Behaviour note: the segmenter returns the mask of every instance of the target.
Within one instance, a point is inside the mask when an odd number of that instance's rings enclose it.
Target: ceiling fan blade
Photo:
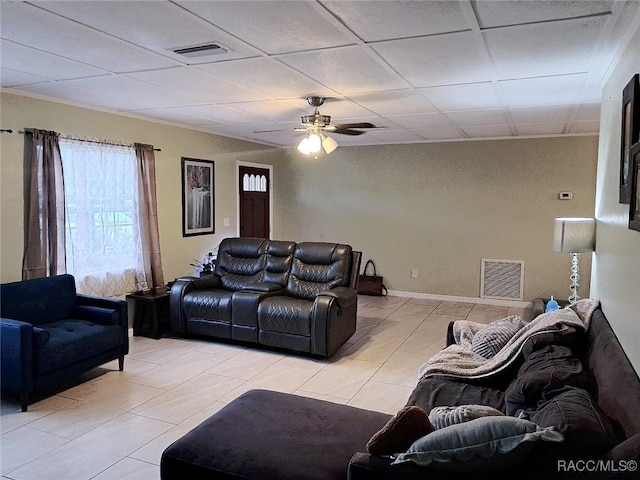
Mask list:
[[[367,132],[362,131],[354,130],[347,128],[343,128],[339,129],[337,128],[330,133],[333,133],[346,135],[357,136],[363,134]]]
[[[384,127],[379,127],[371,123],[367,122],[364,122],[360,123],[356,123],[338,124],[334,125],[335,129],[339,129],[360,128],[382,128]]]

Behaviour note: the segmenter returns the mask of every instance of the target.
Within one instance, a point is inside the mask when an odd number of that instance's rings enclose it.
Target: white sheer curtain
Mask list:
[[[149,287],[144,271],[143,251],[140,231],[137,159],[134,147],[60,137],[59,141],[65,185],[66,245],[67,272],[75,276],[78,290],[83,293],[108,296],[115,296]]]

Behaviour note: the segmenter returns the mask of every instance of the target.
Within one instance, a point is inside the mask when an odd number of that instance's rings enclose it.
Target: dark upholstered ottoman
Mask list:
[[[295,395],[263,390],[251,390],[235,400],[171,445],[163,452],[161,460],[161,479],[166,480],[233,479],[252,480],[321,480],[346,479],[349,461],[355,452],[364,452],[367,441],[390,419],[390,415]]]

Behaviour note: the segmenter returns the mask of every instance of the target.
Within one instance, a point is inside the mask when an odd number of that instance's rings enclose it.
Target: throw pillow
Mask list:
[[[417,439],[435,430],[428,419],[427,414],[423,409],[415,406],[408,406],[403,408],[393,417],[386,423],[384,427],[372,436],[366,446],[368,453],[375,455],[389,455],[404,451]]]
[[[555,442],[563,441],[562,435],[551,427],[543,428],[529,421],[507,416],[492,416],[475,419],[464,423],[452,425],[429,434],[414,442],[406,452],[396,456],[393,464],[412,462],[420,466],[430,466],[435,469],[454,472],[475,473],[495,472],[512,468],[525,459],[537,442],[541,440]]]
[[[497,416],[504,415],[502,412],[492,407],[483,405],[463,405],[459,406],[442,406],[433,408],[430,412],[428,418],[435,429],[440,429],[448,426],[465,422],[478,418],[489,416]]]
[[[479,330],[474,336],[472,342],[472,349],[474,353],[486,359],[489,359],[496,355],[526,323],[517,315],[513,315],[492,322]]]

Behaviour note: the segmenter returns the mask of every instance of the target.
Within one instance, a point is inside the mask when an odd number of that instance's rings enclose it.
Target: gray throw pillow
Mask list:
[[[472,340],[472,349],[474,353],[486,359],[490,359],[498,353],[520,329],[525,326],[525,322],[517,314],[494,321],[477,331]]]
[[[491,416],[476,419],[437,430],[414,442],[407,452],[395,456],[394,464],[409,462],[422,466],[429,466],[435,469],[454,472],[477,473],[494,472],[512,468],[526,458],[538,441],[562,442],[565,438],[551,427],[543,428],[529,421],[507,416]]]
[[[459,406],[442,406],[433,408],[429,413],[428,418],[431,423],[437,430],[448,426],[465,422],[478,418],[489,416],[499,416],[504,415],[502,412],[492,407],[483,405],[463,405]]]

